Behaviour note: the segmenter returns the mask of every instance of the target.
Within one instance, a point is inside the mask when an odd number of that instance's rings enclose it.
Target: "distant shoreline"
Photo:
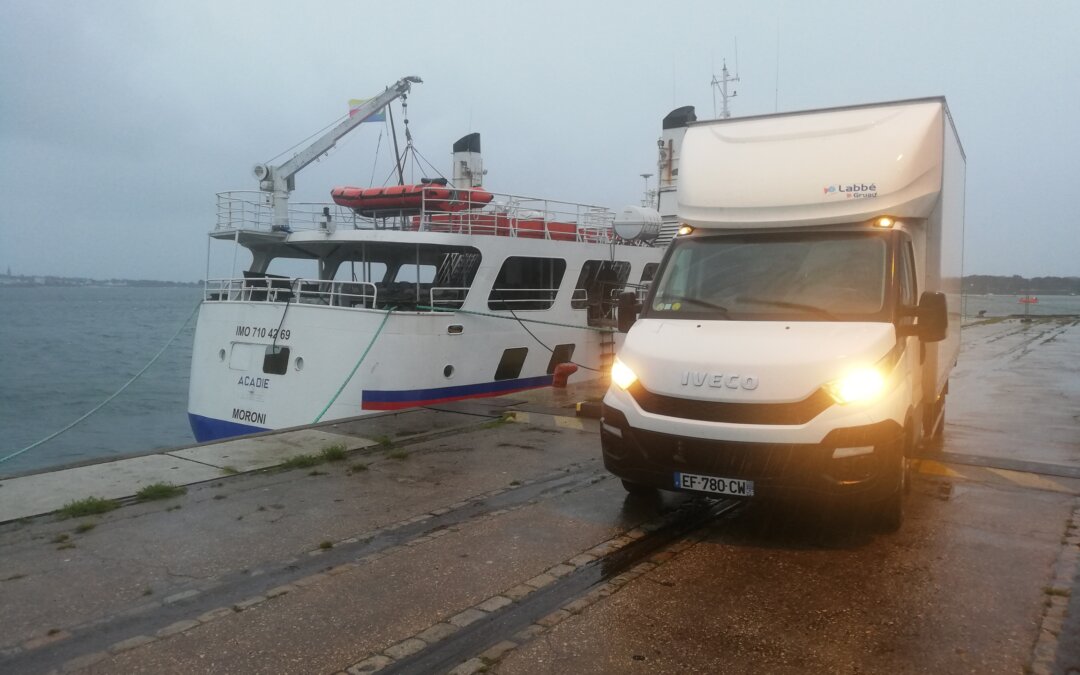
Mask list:
[[[1047,295],[1074,296],[1080,294],[1080,277],[1041,277],[1027,278],[1016,275],[970,275],[963,277],[962,290],[965,295]],[[205,283],[201,280],[189,282],[137,279],[97,279],[43,275],[20,275],[0,274],[0,287],[32,287],[49,286],[72,287],[200,287]]]
[[[0,274],[0,288],[7,287],[21,288],[40,287],[193,287],[199,287],[203,286],[203,281],[188,282],[136,279],[97,279],[60,277],[45,275],[12,275]]]

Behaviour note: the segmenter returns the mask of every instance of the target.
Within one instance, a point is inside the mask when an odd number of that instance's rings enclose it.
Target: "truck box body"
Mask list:
[[[949,374],[959,350],[964,202],[965,158],[943,97],[690,124],[682,141],[677,206],[686,233],[673,242],[621,350],[605,404],[602,437],[606,465],[630,486],[687,487],[680,474],[717,478],[758,494],[800,488],[838,492],[893,492],[900,454],[939,429]],[[868,376],[881,391],[857,400],[837,396],[838,387]],[[932,304],[943,299],[948,320],[943,334],[932,336]]]

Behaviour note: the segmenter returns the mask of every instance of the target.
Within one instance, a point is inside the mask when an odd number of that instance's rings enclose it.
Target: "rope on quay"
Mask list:
[[[391,314],[397,307],[392,307],[387,309],[381,322],[377,330],[358,360],[345,380],[331,399],[318,415],[313,420],[312,424],[318,423],[338,398],[347,385],[351,380],[366,357],[384,328]]]
[[[202,303],[200,301],[173,335],[149,362],[115,392],[102,402],[80,417],[61,429],[34,443],[22,449],[0,458],[0,463],[5,462],[47,442],[70,430],[94,414],[118,396],[142,375],[158,360],[181,333],[195,315]]]

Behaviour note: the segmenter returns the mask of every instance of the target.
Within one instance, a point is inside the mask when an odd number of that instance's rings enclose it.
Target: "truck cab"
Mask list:
[[[620,308],[621,327],[629,330],[612,370],[612,383],[602,407],[601,441],[605,465],[631,492],[659,488],[751,499],[816,495],[855,499],[889,529],[899,527],[908,461],[916,445],[940,431],[948,377],[959,347],[959,289],[963,218],[963,158],[943,98],[693,124],[684,138],[678,201],[681,227],[642,303],[627,298]],[[850,182],[828,181],[837,174],[854,177]]]

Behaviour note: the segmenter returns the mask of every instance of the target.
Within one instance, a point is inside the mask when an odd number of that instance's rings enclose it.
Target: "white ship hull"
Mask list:
[[[470,243],[482,250],[483,260],[462,304],[452,311],[392,310],[386,307],[341,307],[303,296],[286,301],[249,286],[250,280],[232,280],[208,291],[195,328],[188,416],[196,439],[204,441],[385,411],[464,399],[495,396],[551,385],[558,360],[550,350],[561,348],[563,360],[579,365],[570,382],[600,377],[614,348],[615,334],[583,303],[584,289],[574,288],[586,261],[606,261],[613,255],[628,265],[629,285],[640,280],[647,264],[659,261],[661,250],[648,247],[427,233],[377,233],[350,231],[316,240],[321,246],[337,238],[340,245],[355,245],[359,238],[409,242]],[[565,270],[548,309],[492,310],[491,295],[500,267],[508,257],[527,255],[565,261]],[[508,353],[525,353],[520,364],[506,363]],[[281,363],[267,365],[266,353],[277,353]]]

